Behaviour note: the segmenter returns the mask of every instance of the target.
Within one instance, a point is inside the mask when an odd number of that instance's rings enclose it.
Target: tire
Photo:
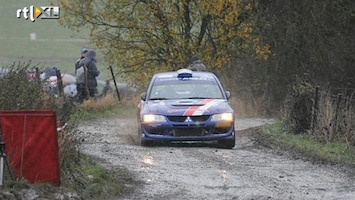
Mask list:
[[[230,139],[228,139],[218,140],[218,147],[226,149],[233,149],[235,146],[235,135]]]
[[[150,146],[154,146],[156,144],[152,141],[149,141],[145,140],[142,138],[141,137],[140,144],[142,146],[146,146],[146,147]]]
[[[138,142],[140,146],[152,146],[154,145],[154,141],[145,140],[143,136],[142,138],[143,131],[140,125],[138,125]]]
[[[141,138],[140,141],[140,145],[143,146],[149,146],[149,142],[148,142]]]
[[[138,133],[137,137],[138,135],[137,139],[138,137],[138,142],[140,146],[146,146],[146,143],[142,136],[143,131],[142,130],[140,123],[138,123]]]
[[[138,141],[141,147],[142,146],[152,146],[153,142],[152,141],[148,141],[143,138],[142,136],[143,132],[141,128],[139,126],[138,129]]]

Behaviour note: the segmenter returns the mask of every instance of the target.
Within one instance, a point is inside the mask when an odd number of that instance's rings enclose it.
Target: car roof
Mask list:
[[[215,79],[216,77],[214,73],[210,72],[198,71],[194,71],[187,69],[183,68],[176,71],[164,72],[156,73],[154,76],[155,79],[162,79],[181,78],[192,78],[190,77],[197,78],[202,78],[202,77],[206,79]]]

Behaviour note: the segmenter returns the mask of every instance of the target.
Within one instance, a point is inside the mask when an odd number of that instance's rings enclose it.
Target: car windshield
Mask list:
[[[206,99],[210,98],[215,99],[223,99],[224,97],[221,89],[218,84],[215,80],[183,80],[185,81],[179,80],[167,80],[161,81],[162,80],[154,82],[151,90],[149,99],[152,100],[176,99]]]

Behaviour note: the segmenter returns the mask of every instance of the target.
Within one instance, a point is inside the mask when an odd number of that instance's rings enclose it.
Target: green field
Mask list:
[[[79,58],[81,48],[84,47],[95,49],[95,47],[90,44],[88,30],[79,33],[70,30],[60,25],[56,19],[38,19],[34,22],[25,19],[22,17],[17,19],[16,11],[32,5],[37,6],[46,6],[50,5],[48,0],[15,0],[17,1],[0,0],[1,5],[0,10],[0,23],[1,27],[0,36],[0,66],[10,66],[15,62],[30,62],[34,65],[39,65],[41,69],[50,66],[56,66],[64,73],[74,73],[74,63]],[[98,66],[102,72],[101,79],[105,79],[109,74],[107,67],[103,60],[103,58],[98,51]],[[36,39],[31,39],[31,35],[36,35]]]

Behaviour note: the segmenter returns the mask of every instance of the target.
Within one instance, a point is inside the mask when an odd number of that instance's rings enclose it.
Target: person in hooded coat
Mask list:
[[[81,51],[81,55],[79,59],[75,62],[75,69],[76,85],[76,98],[80,104],[81,103],[82,103],[85,98],[86,93],[85,92],[84,88],[85,86],[84,79],[79,77],[84,76],[79,73],[83,73],[83,69],[82,68],[81,70],[79,64],[82,59],[84,59],[87,54],[89,50],[86,48],[82,48]],[[84,94],[82,93],[83,91],[84,93]]]
[[[84,84],[81,84],[81,86],[79,89],[78,94],[80,94],[78,98],[79,98],[79,102],[81,102],[86,99],[94,97],[97,92],[97,82],[96,78],[100,75],[100,71],[98,69],[96,64],[97,62],[96,56],[96,52],[94,50],[90,50],[86,55],[79,63],[79,67],[84,67],[85,75]]]
[[[207,68],[206,67],[202,62],[199,56],[198,55],[194,55],[194,57],[193,55],[190,61],[190,66],[189,64],[188,69],[192,70],[193,71],[207,71]]]

